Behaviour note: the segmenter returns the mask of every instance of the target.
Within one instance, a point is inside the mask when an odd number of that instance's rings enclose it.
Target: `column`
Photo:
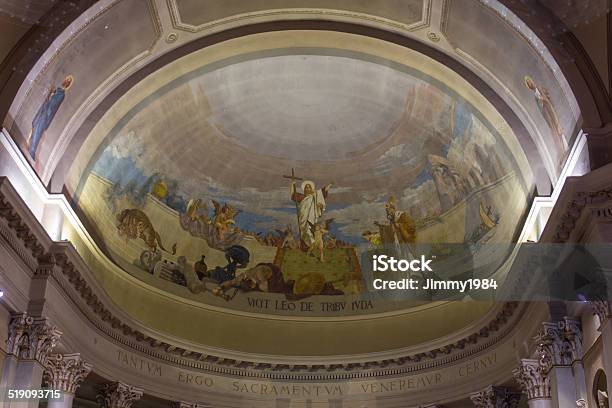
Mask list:
[[[46,318],[34,318],[23,313],[13,315],[9,328],[9,334],[7,342],[7,355],[4,364],[0,388],[6,393],[6,389],[39,389],[41,386],[44,367],[51,352],[59,339],[61,332],[55,327],[50,325]],[[38,407],[38,399],[8,403],[3,406],[20,407]],[[7,395],[2,395],[5,402]]]
[[[513,371],[515,378],[526,394],[528,399],[529,408],[552,408],[551,391],[549,378],[544,373],[539,360],[533,359],[521,359],[520,366]]]
[[[97,396],[97,399],[101,408],[130,408],[133,403],[141,398],[143,394],[142,389],[120,382],[113,382],[104,385]]]
[[[506,387],[490,386],[487,388],[479,392],[473,393],[469,397],[476,408],[516,408],[520,400],[521,394],[520,392],[514,391]]]
[[[57,354],[49,357],[44,373],[44,377],[50,389],[56,390],[60,390],[62,394],[62,400],[49,400],[47,408],[71,408],[76,390],[91,371],[92,365],[84,362],[81,358],[79,353],[75,354]]]
[[[559,323],[564,335],[564,336],[570,345],[572,365],[572,373],[574,380],[576,391],[576,404],[578,405],[580,401],[587,401],[587,388],[586,377],[583,363],[582,332],[580,319],[571,317],[565,317],[562,322]]]
[[[537,352],[544,374],[550,378],[551,392],[551,398],[555,407],[576,406],[577,400],[586,398],[586,387],[584,371],[582,364],[582,335],[579,320],[565,316],[561,321],[555,323],[547,322],[543,323],[543,330],[536,336]]]

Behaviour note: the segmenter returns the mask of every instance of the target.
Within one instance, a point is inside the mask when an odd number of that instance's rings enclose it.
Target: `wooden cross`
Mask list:
[[[301,232],[301,228],[299,218],[299,207],[297,201],[294,201],[296,209],[297,222],[299,235],[299,237],[300,241],[302,237]],[[305,179],[298,177],[295,176],[294,168],[291,169],[291,174],[290,176],[286,175],[283,175],[283,178],[291,179],[292,183],[295,183],[295,180],[299,180],[302,181]],[[295,193],[295,190],[291,191]]]
[[[290,176],[286,175],[283,175],[284,178],[291,179],[292,182],[295,182],[295,180],[299,180],[302,181],[305,179],[298,177],[296,177],[294,172],[294,168],[291,169],[291,174]]]

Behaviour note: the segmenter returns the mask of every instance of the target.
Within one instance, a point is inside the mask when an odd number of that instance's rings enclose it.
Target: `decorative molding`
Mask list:
[[[37,361],[44,366],[46,365],[49,355],[57,343],[62,333],[55,327],[50,325],[46,318],[34,318],[23,313],[18,314],[13,314],[9,326],[9,330],[7,342],[7,354],[13,355],[20,359]]]
[[[113,383],[104,384],[96,398],[101,408],[130,408],[132,404],[140,399],[143,394],[143,390],[139,388],[120,382],[111,382]]]
[[[520,365],[517,369],[513,370],[514,377],[527,395],[528,400],[535,399],[547,399],[551,398],[551,394],[550,379],[544,372],[540,364],[540,361],[535,359],[521,359]]]
[[[552,243],[564,243],[568,241],[572,232],[576,226],[576,221],[579,219],[587,205],[600,204],[612,201],[612,187],[590,192],[576,192],[567,206],[563,215],[559,217],[560,222],[556,227],[555,233],[552,239]]]
[[[520,400],[521,394],[506,387],[491,386],[479,392],[473,393],[469,397],[476,408],[516,408]]]
[[[56,354],[48,358],[43,377],[51,389],[61,390],[62,392],[74,394],[81,383],[91,371],[93,367],[91,364],[84,362],[78,353],[74,354]]]
[[[24,259],[31,259],[36,254],[38,260],[42,259],[54,264],[52,278],[57,282],[94,326],[122,345],[151,357],[174,364],[217,374],[264,379],[288,379],[317,381],[382,377],[413,373],[455,363],[483,351],[499,342],[512,331],[527,306],[516,301],[504,303],[497,315],[477,331],[449,344],[424,352],[375,361],[367,361],[355,363],[316,365],[312,364],[294,364],[230,359],[205,352],[188,349],[151,336],[123,321],[109,309],[110,301],[103,300],[82,276],[81,270],[88,273],[75,248],[69,242],[47,243],[46,251],[30,231],[30,224],[38,223],[33,216],[23,215],[29,219],[26,223],[15,207],[26,208],[6,178],[0,176],[0,227],[7,224],[13,236],[27,237],[32,251],[17,251]],[[10,246],[21,239],[6,239]],[[6,224],[7,217],[12,221]]]
[[[237,23],[248,24],[248,20],[252,20],[263,17],[268,18],[274,16],[281,18],[293,17],[297,16],[303,18],[316,18],[321,15],[324,18],[348,18],[382,25],[395,30],[402,30],[410,32],[426,27],[430,25],[431,16],[432,0],[423,0],[422,18],[414,23],[406,24],[393,20],[364,13],[353,12],[345,10],[313,8],[295,8],[264,10],[257,11],[233,15],[217,20],[212,21],[197,25],[186,23],[181,20],[181,15],[175,0],[167,0],[167,5],[170,12],[171,20],[173,28],[177,30],[195,33],[213,29],[223,25]]]

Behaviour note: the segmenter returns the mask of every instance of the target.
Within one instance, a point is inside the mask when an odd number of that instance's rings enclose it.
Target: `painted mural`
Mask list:
[[[449,274],[472,273],[478,252],[488,244],[506,244],[513,241],[529,200],[531,186],[522,177],[511,152],[483,116],[457,94],[423,75],[356,59],[311,55],[274,57],[243,62],[181,78],[137,106],[100,145],[73,198],[102,247],[115,262],[131,274],[179,294],[222,306],[248,309],[251,299],[267,297],[290,300],[351,298],[369,302],[385,294],[373,293],[370,286],[373,275],[367,262],[369,255],[395,247],[399,256],[414,257],[424,244],[439,260],[453,265]],[[483,257],[495,268],[507,253]],[[432,294],[423,294],[422,300],[432,300]],[[388,299],[392,309],[398,300]]]
[[[51,124],[54,118],[66,96],[67,91],[70,89],[74,82],[74,77],[71,75],[67,75],[58,86],[50,88],[44,101],[39,108],[32,121],[31,128],[27,141],[29,156],[36,161],[36,154],[39,144],[45,133]]]

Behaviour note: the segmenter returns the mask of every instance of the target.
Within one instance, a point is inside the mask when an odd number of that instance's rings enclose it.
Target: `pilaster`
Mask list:
[[[543,322],[541,331],[535,338],[537,346],[536,353],[542,372],[550,381],[552,405],[556,407],[575,406],[577,401],[586,398],[586,386],[582,359],[583,355],[582,344],[582,334],[579,320],[571,317],[565,317],[557,322]]]
[[[37,389],[41,387],[44,367],[48,360],[49,356],[62,334],[58,329],[50,324],[46,318],[34,318],[23,313],[13,315],[10,323],[7,344],[7,357],[5,358],[0,387],[5,393],[7,389]],[[22,407],[33,407],[38,406],[38,400],[31,400],[18,405]]]

